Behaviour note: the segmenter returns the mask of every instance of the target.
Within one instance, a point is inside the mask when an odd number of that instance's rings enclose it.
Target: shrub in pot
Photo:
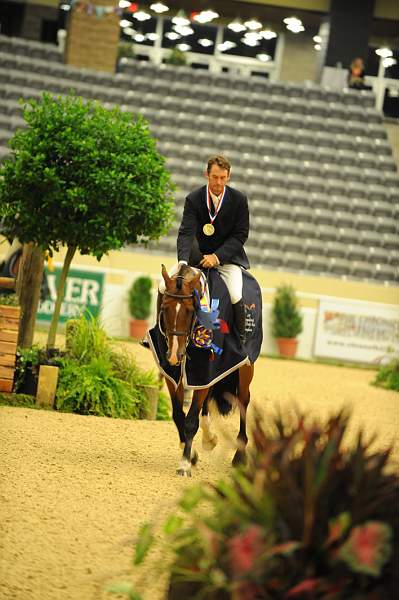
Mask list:
[[[396,597],[399,584],[397,564],[399,557],[399,476],[389,461],[391,449],[377,450],[373,449],[375,438],[367,441],[362,430],[350,447],[343,442],[348,426],[349,416],[342,411],[325,422],[309,422],[300,413],[294,423],[277,416],[274,433],[264,427],[260,419],[256,418],[253,433],[254,446],[250,452],[248,466],[233,471],[228,479],[209,486],[199,485],[187,488],[174,510],[162,524],[167,546],[162,555],[171,557],[165,568],[170,580],[167,599],[238,600],[300,599],[337,600],[385,600]],[[135,550],[135,564],[140,564],[157,538],[154,524],[145,523],[141,528]],[[136,589],[125,587],[131,598],[142,598]]]
[[[141,339],[145,334],[147,330],[148,324],[147,320],[151,313],[151,297],[152,281],[150,277],[146,276],[139,276],[133,283],[129,291],[129,311],[132,318],[130,321],[130,336],[137,339]]]
[[[277,288],[273,303],[272,312],[272,334],[276,339],[279,350],[280,356],[291,357],[295,356],[297,347],[297,341],[296,337],[301,333],[303,328],[302,323],[302,316],[299,310],[296,295],[293,287],[285,284]]]

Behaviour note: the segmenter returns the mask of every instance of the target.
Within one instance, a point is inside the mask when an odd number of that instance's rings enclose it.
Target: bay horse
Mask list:
[[[191,465],[195,465],[198,459],[198,453],[192,449],[193,440],[198,430],[201,414],[202,444],[204,449],[209,450],[213,449],[217,442],[217,437],[211,430],[208,409],[209,401],[214,400],[221,415],[227,415],[232,408],[231,398],[236,398],[240,411],[240,424],[237,447],[233,460],[233,466],[245,461],[245,449],[248,441],[246,429],[246,414],[250,399],[250,386],[254,373],[254,364],[246,363],[210,387],[194,390],[190,407],[186,415],[183,409],[184,403],[184,387],[181,378],[177,387],[166,377],[166,381],[173,408],[173,419],[178,431],[180,442],[183,452],[177,471],[177,475],[191,477]],[[201,272],[188,266],[182,266],[176,275],[170,277],[164,265],[162,265],[162,275],[166,286],[160,306],[158,321],[161,330],[166,339],[167,350],[166,357],[171,366],[180,366],[185,359],[188,347],[196,320],[198,297],[201,293]]]

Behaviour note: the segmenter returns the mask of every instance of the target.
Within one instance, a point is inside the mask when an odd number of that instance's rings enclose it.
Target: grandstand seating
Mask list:
[[[315,84],[270,83],[263,78],[231,76],[183,67],[157,66],[150,63],[124,59],[116,76],[62,65],[59,52],[52,46],[0,35],[0,161],[7,157],[6,143],[16,129],[24,125],[18,98],[39,98],[43,90],[63,95],[72,90],[84,97],[98,99],[107,106],[120,105],[123,111],[141,112],[147,119],[176,184],[176,218],[178,222],[183,208],[185,193],[201,184],[201,174],[208,156],[216,152],[226,153],[233,165],[232,184],[248,193],[251,215],[251,233],[247,246],[252,266],[396,283],[399,283],[399,176],[381,116],[374,108],[374,98],[370,92],[347,90],[340,92],[323,88]],[[169,235],[151,247],[154,251],[175,253],[176,223]]]

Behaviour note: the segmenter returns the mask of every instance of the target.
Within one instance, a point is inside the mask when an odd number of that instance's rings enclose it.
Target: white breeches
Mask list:
[[[230,264],[226,264],[215,267],[220,274],[228,289],[232,304],[239,302],[242,298],[242,270],[238,265]],[[179,267],[178,262],[169,270],[169,275],[172,276],[176,274]],[[163,294],[165,290],[165,283],[163,279],[161,279],[158,289]]]

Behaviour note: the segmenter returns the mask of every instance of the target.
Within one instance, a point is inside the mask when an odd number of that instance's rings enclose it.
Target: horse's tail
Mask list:
[[[239,375],[238,370],[235,370],[213,386],[208,397],[216,403],[219,413],[223,416],[227,416],[231,411],[233,407],[233,397],[237,396],[238,391]]]

